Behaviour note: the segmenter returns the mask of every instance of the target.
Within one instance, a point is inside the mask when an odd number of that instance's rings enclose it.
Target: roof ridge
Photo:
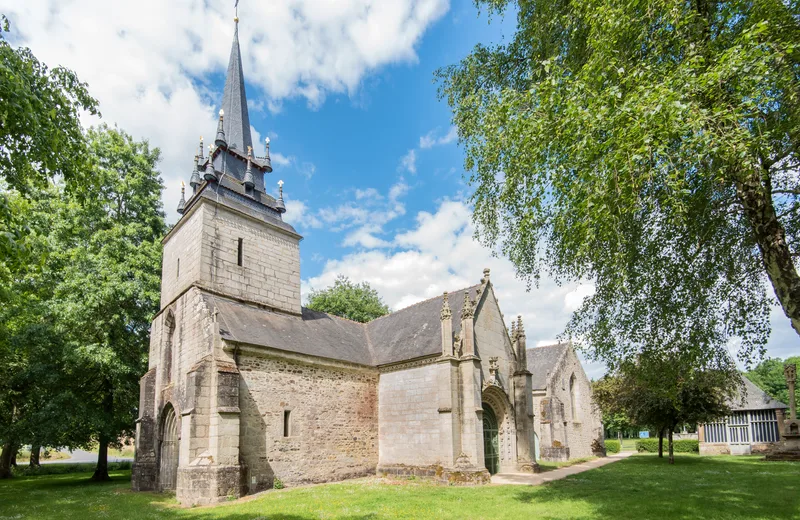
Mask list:
[[[543,348],[547,348],[563,346],[570,346],[571,343],[569,341],[565,342],[560,342],[551,344],[543,345],[539,345],[525,348],[527,349],[525,350],[531,350]]]
[[[321,311],[305,306],[301,306],[301,309],[306,309],[311,311],[320,313],[330,317],[349,322],[359,325],[364,326],[369,322],[365,323],[354,320],[323,311]]]
[[[443,294],[440,294],[420,301],[407,306],[375,319],[368,323],[372,323],[381,319],[389,317],[422,304],[426,303],[443,296]],[[458,289],[454,291],[448,291],[448,295],[458,293],[467,290],[469,290],[475,287],[483,285],[482,283],[469,286],[462,289]]]

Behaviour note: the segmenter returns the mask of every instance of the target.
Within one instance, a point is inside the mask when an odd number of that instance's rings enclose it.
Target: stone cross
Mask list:
[[[796,399],[795,393],[796,375],[796,364],[789,364],[785,366],[784,373],[787,383],[789,392],[790,418],[792,421],[797,420]]]

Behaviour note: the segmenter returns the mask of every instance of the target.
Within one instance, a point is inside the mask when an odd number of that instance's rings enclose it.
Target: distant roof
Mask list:
[[[778,401],[771,397],[756,385],[744,376],[742,376],[744,383],[745,395],[741,395],[728,404],[732,410],[738,410],[742,411],[747,410],[782,409],[789,408],[786,404]]]
[[[203,294],[209,308],[217,307],[220,315],[220,333],[223,339],[292,352],[371,366],[379,366],[439,354],[441,350],[441,327],[440,314],[443,296],[439,296],[426,300],[364,324],[332,316],[325,313],[303,308],[301,316],[272,311],[218,296]],[[477,299],[477,290],[480,284],[451,293],[449,300],[452,313],[454,334],[460,332],[460,313],[463,306],[463,293],[469,291],[471,300]]]
[[[553,373],[557,363],[561,358],[565,351],[570,347],[570,343],[559,343],[557,344],[536,347],[527,349],[527,365],[528,369],[532,374],[532,388],[535,390],[542,390],[546,389],[550,374]]]

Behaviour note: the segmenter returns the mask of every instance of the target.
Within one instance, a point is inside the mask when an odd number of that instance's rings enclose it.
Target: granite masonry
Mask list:
[[[486,484],[492,472],[536,472],[534,413],[541,409],[549,421],[558,416],[558,426],[545,427],[539,437],[550,447],[559,442],[574,456],[588,454],[600,431],[590,404],[590,387],[571,349],[557,362],[544,387],[533,384],[537,349],[528,350],[521,316],[508,331],[487,268],[477,284],[432,298],[363,325],[300,306],[300,235],[282,218],[285,211],[281,181],[278,199],[265,193],[264,176],[272,172],[268,139],[262,156],[253,154],[239,45],[237,23],[214,146],[205,151],[202,138],[191,169],[188,198],[184,192],[177,210],[182,216],[164,239],[161,308],[152,323],[148,370],[142,377],[132,489],[173,491],[183,505],[212,503],[271,488],[279,478],[286,485],[334,481],[371,474],[427,476],[448,484]],[[575,400],[569,401],[567,388],[574,388]]]
[[[604,435],[601,413],[592,399],[592,386],[571,344],[563,343],[528,349],[528,368],[532,372],[533,402],[535,416],[534,427],[537,437],[537,446],[541,460],[554,461],[565,461],[576,458],[605,455]]]

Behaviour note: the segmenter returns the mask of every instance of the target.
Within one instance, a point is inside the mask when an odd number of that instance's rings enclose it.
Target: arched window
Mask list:
[[[569,386],[572,421],[578,421],[578,392],[575,374],[572,374],[570,378]]]
[[[164,366],[164,378],[168,384],[173,378],[173,354],[175,339],[175,319],[173,313],[170,311],[165,319],[165,328],[163,360]]]

